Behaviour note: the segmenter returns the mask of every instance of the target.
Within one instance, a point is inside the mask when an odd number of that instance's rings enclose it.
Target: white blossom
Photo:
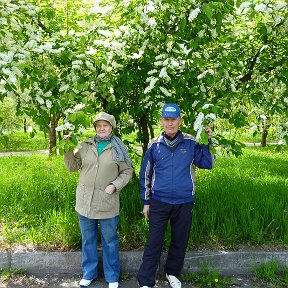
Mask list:
[[[216,29],[212,29],[211,31],[211,35],[213,38],[217,38],[218,35]]]
[[[34,132],[33,131],[33,126],[29,125],[31,126],[28,126],[27,131],[30,133]]]
[[[216,119],[216,115],[214,113],[210,113],[206,115],[205,118],[206,119],[210,120],[212,123],[215,123]]]
[[[47,92],[43,94],[43,98],[44,97],[48,98],[52,96],[52,91],[51,90],[47,91]]]
[[[107,30],[100,30],[102,29],[98,30],[98,33],[106,37],[108,37],[112,36],[112,32]]]
[[[129,57],[132,59],[137,59],[141,58],[144,53],[144,51],[140,51],[137,53],[133,53],[132,56]]]
[[[163,67],[160,72],[159,74],[159,78],[162,78],[168,81],[172,80],[171,79],[168,74],[166,68],[167,67]]]
[[[84,103],[80,103],[76,105],[75,104],[74,110],[73,108],[74,112],[76,112],[83,109],[85,106],[85,104]]]
[[[72,62],[73,67],[75,65],[82,65],[83,64],[82,60],[76,60]]]
[[[147,21],[147,25],[153,28],[155,28],[157,25],[157,21],[153,18],[149,18],[148,23]]]
[[[75,128],[75,126],[69,122],[67,122],[62,126],[64,126],[64,130],[74,130]]]
[[[69,108],[65,110],[64,113],[66,115],[75,113],[73,112],[75,111],[71,108]]]
[[[11,70],[6,68],[2,68],[2,72],[7,75],[9,76],[13,73],[12,72]]]
[[[151,1],[150,0],[146,6],[144,6],[144,13],[154,12],[156,8],[154,3]]]
[[[198,129],[196,136],[196,140],[200,139],[201,138],[201,134],[203,130],[203,125],[202,127]]]
[[[102,79],[100,78],[104,78],[106,74],[104,73],[102,73],[98,75],[97,78]]]
[[[261,4],[256,5],[254,9],[256,12],[266,12],[267,6],[265,4],[261,3]]]
[[[188,16],[188,21],[191,22],[196,18],[197,18],[197,17],[200,12],[201,11],[199,7],[198,7],[195,9],[190,11],[189,18]]]
[[[156,83],[158,80],[158,78],[152,76],[148,78],[147,77],[146,82],[150,82],[148,87],[145,88],[144,93],[145,94],[146,94],[151,91],[154,87]]]
[[[49,110],[52,106],[52,103],[48,98],[46,101],[46,106]]]
[[[196,108],[196,106],[200,101],[199,100],[195,100],[192,104],[193,109],[195,106]]]
[[[172,95],[167,89],[161,86],[159,88],[164,95],[168,97]]]
[[[93,71],[95,71],[96,70],[92,63],[90,61],[86,60],[85,63],[88,68]]]
[[[0,59],[1,59],[6,63],[11,63],[13,59],[14,53],[15,52],[9,51],[7,53],[3,52],[4,53],[0,53]]]
[[[205,30],[203,29],[198,32],[198,36],[199,38],[203,38],[205,33]]]
[[[62,85],[59,89],[59,92],[67,91],[69,89],[69,85],[67,84]]]
[[[79,65],[72,65],[72,68],[78,70],[76,69],[81,70],[81,66]]]
[[[95,55],[98,51],[93,48],[94,47],[89,46],[87,51],[86,54],[91,55]]]
[[[203,109],[207,109],[214,106],[215,105],[211,104],[207,103],[208,104],[204,104],[202,108]]]
[[[154,62],[154,65],[157,66],[163,66],[163,61],[158,61]]]
[[[12,133],[7,130],[5,129],[1,131],[3,135],[8,135]]]
[[[203,112],[200,112],[197,116],[194,123],[193,127],[195,131],[197,131],[201,129],[203,129],[203,125],[202,124],[205,117]]]
[[[149,73],[146,74],[150,75],[154,74],[158,72],[158,70],[154,69],[147,72]]]
[[[43,98],[41,98],[38,94],[36,97],[37,102],[42,105],[44,104],[44,102]]]
[[[84,126],[80,124],[78,127],[80,133],[83,134],[87,131],[86,130]]]
[[[151,92],[152,88],[151,90],[150,86],[147,86],[144,90],[144,94],[146,94],[150,92]]]
[[[202,84],[201,83],[200,88],[201,92],[206,92],[206,89],[204,85]]]
[[[277,10],[277,11],[282,9],[283,8],[287,6],[287,3],[283,2],[277,2],[275,5],[275,10]]]
[[[277,16],[275,19],[275,25],[277,25],[281,23],[285,18],[282,16]]]
[[[245,9],[250,7],[251,3],[252,2],[245,1],[247,2],[243,2],[240,6],[239,8],[240,10]]]
[[[232,83],[230,84],[231,90],[231,91],[235,93],[236,92],[237,92],[235,85]]]

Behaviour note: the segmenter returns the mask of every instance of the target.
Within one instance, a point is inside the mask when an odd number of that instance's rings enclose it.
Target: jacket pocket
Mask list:
[[[115,210],[116,208],[116,204],[118,200],[118,192],[112,193],[114,194],[109,194],[104,191],[102,192],[101,193],[101,198],[100,200],[101,202],[99,206],[100,206],[99,208],[101,212],[111,212]]]

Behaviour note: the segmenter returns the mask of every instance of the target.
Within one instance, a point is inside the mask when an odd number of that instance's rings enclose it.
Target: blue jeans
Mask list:
[[[119,216],[111,218],[105,219],[90,219],[79,214],[78,215],[79,223],[82,236],[82,264],[83,278],[89,280],[95,280],[98,276],[98,251],[97,247],[98,224],[100,225],[101,239],[102,243],[103,263],[104,277],[107,282],[118,282],[120,274],[119,247],[119,242],[117,230],[117,226],[119,222]]]

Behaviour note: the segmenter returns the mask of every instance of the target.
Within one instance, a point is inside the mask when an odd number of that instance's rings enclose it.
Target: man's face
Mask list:
[[[178,131],[180,126],[182,122],[182,118],[178,117],[179,118],[163,117],[165,118],[160,118],[160,122],[162,125],[167,136],[168,135],[170,137],[174,137]]]

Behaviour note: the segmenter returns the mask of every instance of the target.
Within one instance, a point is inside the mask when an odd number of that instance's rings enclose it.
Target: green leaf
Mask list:
[[[74,144],[75,148],[78,144],[78,141],[76,135],[73,134],[70,138],[69,141],[70,141]]]
[[[207,3],[203,4],[203,10],[206,15],[209,18],[207,19],[212,19],[212,18],[214,11],[213,3]]]

